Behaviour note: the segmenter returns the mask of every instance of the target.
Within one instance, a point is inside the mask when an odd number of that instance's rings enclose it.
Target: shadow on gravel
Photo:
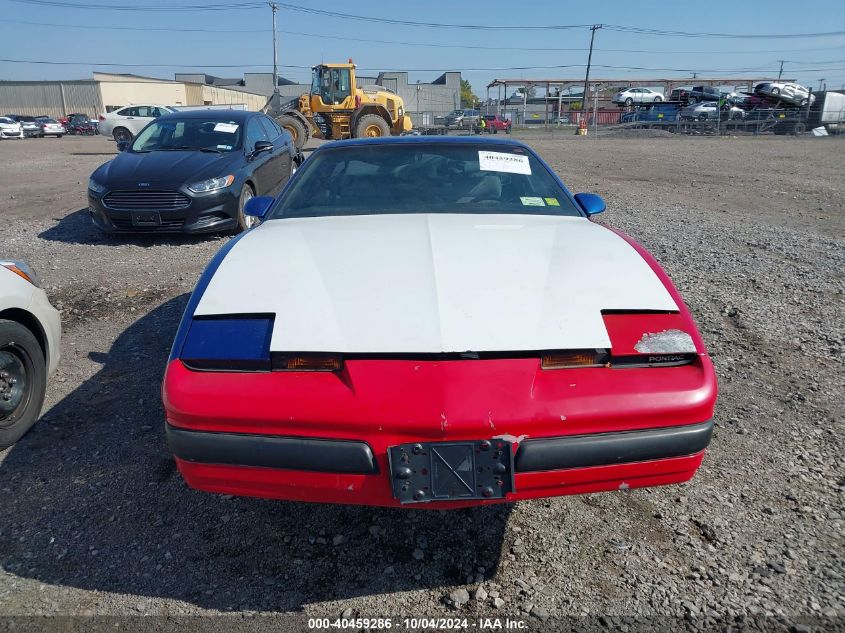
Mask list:
[[[195,244],[201,241],[219,239],[226,236],[218,234],[180,235],[109,234],[102,232],[93,225],[87,208],[83,208],[58,219],[54,226],[42,232],[37,236],[45,240],[74,244],[99,245],[130,244],[143,247],[148,247],[160,245],[171,245],[175,246]]]
[[[288,503],[226,497],[191,491],[183,483],[165,446],[159,388],[170,344],[188,296],[184,294],[161,305],[125,330],[107,353],[89,353],[91,359],[103,365],[97,373],[54,406],[24,439],[8,451],[0,466],[0,565],[8,573],[49,584],[146,597],[184,600],[207,609],[267,611],[296,610],[306,603],[461,583],[483,570],[486,578],[497,570],[509,506],[447,512],[412,511]]]

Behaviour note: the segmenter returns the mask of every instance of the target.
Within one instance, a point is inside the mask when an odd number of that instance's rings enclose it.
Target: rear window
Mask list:
[[[319,151],[306,161],[291,186],[281,198],[271,214],[272,218],[421,213],[519,214],[581,216],[580,212],[545,166],[528,150],[518,147],[473,143],[452,145],[415,143],[394,145],[350,146]]]

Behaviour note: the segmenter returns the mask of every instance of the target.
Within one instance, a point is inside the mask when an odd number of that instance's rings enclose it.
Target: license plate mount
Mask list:
[[[480,500],[503,499],[509,493],[514,491],[512,444],[503,439],[428,443],[410,443],[390,447],[388,451],[393,496],[403,504],[456,500]]]
[[[138,212],[132,212],[132,225],[138,227],[161,226],[161,221],[160,215],[158,212],[146,211],[142,211]]]

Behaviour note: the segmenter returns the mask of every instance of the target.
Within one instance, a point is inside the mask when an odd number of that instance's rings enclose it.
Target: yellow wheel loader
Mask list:
[[[312,83],[310,92],[284,104],[277,93],[272,96],[262,111],[276,119],[293,137],[297,150],[301,150],[310,136],[326,139],[340,139],[397,135],[412,128],[411,118],[405,113],[403,99],[391,91],[381,86],[356,87],[355,67],[351,59],[345,64],[321,64],[312,68]]]

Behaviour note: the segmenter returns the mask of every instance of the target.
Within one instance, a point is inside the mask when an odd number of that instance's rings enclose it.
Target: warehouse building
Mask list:
[[[116,110],[126,105],[147,103],[178,106],[225,105],[241,106],[252,111],[260,110],[266,102],[266,97],[260,94],[197,82],[161,79],[128,74],[94,73],[93,78],[88,80],[54,81],[0,81],[0,114],[44,115],[59,118],[70,113],[83,113],[95,118],[100,112]]]

